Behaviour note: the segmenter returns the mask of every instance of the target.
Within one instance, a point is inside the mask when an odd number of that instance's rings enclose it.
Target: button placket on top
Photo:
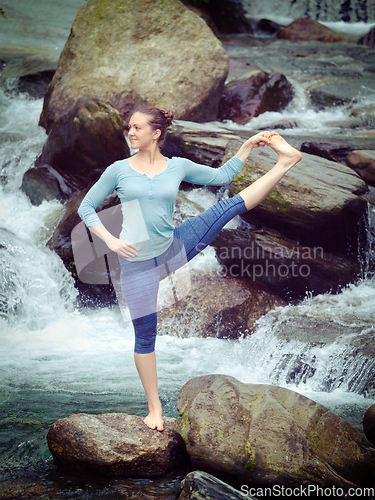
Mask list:
[[[153,179],[150,179],[149,182],[150,184],[149,195],[148,199],[151,200],[153,199],[153,189],[154,191],[153,183]]]

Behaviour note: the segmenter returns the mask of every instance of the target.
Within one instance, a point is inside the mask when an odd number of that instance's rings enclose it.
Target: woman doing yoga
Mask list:
[[[283,177],[302,157],[301,153],[292,147],[276,132],[261,132],[247,139],[233,158],[217,169],[197,164],[184,158],[165,158],[160,150],[173,117],[172,113],[152,107],[142,107],[131,116],[128,127],[128,135],[132,148],[139,151],[129,158],[117,161],[108,167],[97,182],[88,192],[79,208],[78,213],[90,230],[105,242],[109,249],[118,254],[121,267],[121,290],[130,311],[135,333],[134,357],[137,370],[147,396],[149,413],[143,422],[151,429],[163,430],[162,408],[159,400],[155,351],[157,294],[160,279],[175,271],[205,248],[232,218],[253,208],[260,203]],[[185,181],[201,185],[220,185],[227,184],[238,175],[252,150],[267,145],[278,154],[278,161],[271,170],[232,198],[221,200],[203,213],[189,219],[175,228],[172,223],[173,210],[180,183]],[[123,219],[122,232],[118,238],[111,234],[102,224],[94,210],[114,189],[121,200]]]

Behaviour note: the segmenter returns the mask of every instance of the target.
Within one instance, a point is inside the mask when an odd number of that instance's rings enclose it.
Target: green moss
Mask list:
[[[247,463],[249,464],[245,464],[244,468],[250,470],[250,471],[254,471],[256,467],[255,464],[251,464]]]
[[[187,434],[190,428],[190,421],[188,417],[188,411],[187,411],[182,414],[180,418],[177,422],[176,425],[176,429],[179,433],[183,439],[186,445],[187,446],[191,445],[190,444]]]

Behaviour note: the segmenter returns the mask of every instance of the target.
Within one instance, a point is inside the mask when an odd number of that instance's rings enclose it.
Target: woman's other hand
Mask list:
[[[136,257],[138,248],[133,244],[120,239],[115,237],[111,235],[104,240],[107,245],[109,249],[123,257],[127,258],[130,257]]]

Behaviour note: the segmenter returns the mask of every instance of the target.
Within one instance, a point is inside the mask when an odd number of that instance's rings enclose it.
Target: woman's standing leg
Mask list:
[[[155,349],[153,352],[146,354],[141,354],[134,352],[134,356],[135,364],[147,397],[148,402],[149,414],[143,421],[149,428],[161,431],[163,430],[162,408],[158,393],[157,371]]]
[[[158,393],[157,369],[156,365],[155,344],[157,324],[156,304],[159,285],[159,270],[156,262],[150,261],[128,263],[122,259],[120,281],[122,294],[129,309],[134,328],[135,334],[134,361],[140,378],[147,397],[149,412],[148,416],[144,419],[144,423],[151,429],[163,430],[162,408]]]

